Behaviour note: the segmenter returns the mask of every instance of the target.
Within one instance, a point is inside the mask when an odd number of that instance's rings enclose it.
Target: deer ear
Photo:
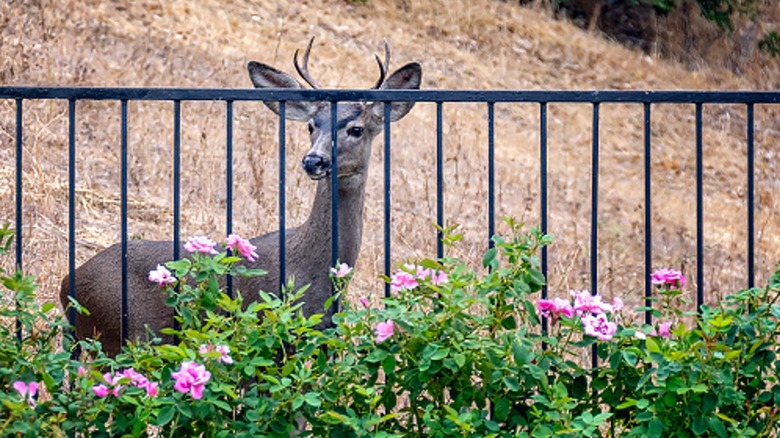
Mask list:
[[[412,62],[398,69],[385,80],[380,89],[419,89],[421,84],[422,70],[420,63]],[[391,111],[390,116],[391,122],[395,122],[401,119],[409,113],[415,104],[415,102],[395,102],[391,104]],[[372,110],[376,116],[382,117],[384,113],[384,104],[380,102],[372,104]]]
[[[303,88],[299,82],[290,75],[265,64],[253,61],[250,61],[247,66],[250,78],[255,88],[286,88],[299,89]],[[299,121],[308,121],[317,109],[317,102],[304,101],[302,102],[287,102],[285,114],[287,119]],[[279,102],[265,101],[263,103],[276,114],[279,115]]]

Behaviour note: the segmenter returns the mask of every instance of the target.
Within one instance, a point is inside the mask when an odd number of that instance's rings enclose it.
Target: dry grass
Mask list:
[[[200,1],[19,1],[0,3],[0,84],[7,85],[250,87],[244,65],[252,58],[291,71],[291,54],[315,34],[318,38],[310,69],[325,85],[343,88],[362,88],[374,82],[376,71],[371,57],[386,36],[393,46],[394,67],[414,59],[424,63],[424,88],[487,89],[755,89],[763,84],[716,69],[687,70],[682,66],[633,52],[537,11],[490,0],[417,0],[371,1],[366,5],[334,0],[274,2],[268,0]],[[643,286],[643,138],[641,105],[605,105],[601,108],[599,263],[600,291],[609,296],[638,297]],[[59,280],[67,269],[67,103],[25,101],[24,126],[24,252],[26,269],[41,278],[43,299],[54,299]],[[740,105],[705,107],[705,286],[710,299],[746,284],[745,111]],[[559,237],[550,251],[552,293],[589,286],[589,255],[591,107],[558,103],[549,107],[550,231]],[[694,107],[661,105],[653,110],[653,265],[683,268],[690,279],[695,279]],[[79,263],[119,238],[119,103],[81,101],[77,113],[77,257]],[[393,130],[393,261],[435,255],[435,106],[422,103]],[[460,223],[466,238],[456,254],[474,260],[486,248],[487,134],[485,105],[444,105],[445,210],[448,223]],[[172,105],[168,103],[130,102],[130,236],[165,239],[172,228]],[[224,231],[224,103],[184,103],[182,126],[182,236],[201,232],[216,236]],[[277,120],[259,103],[236,103],[234,125],[234,230],[244,235],[257,235],[277,228]],[[533,224],[539,223],[538,109],[537,105],[496,105],[497,216],[510,215]],[[780,218],[776,215],[778,107],[756,107],[757,281],[763,281],[780,258]],[[377,278],[383,268],[381,137],[374,146],[363,248],[352,293],[378,298],[383,290]],[[289,126],[287,171],[288,224],[299,224],[306,215],[314,187],[296,164],[308,145],[303,127]],[[15,106],[13,101],[0,101],[0,184],[1,222],[13,222]]]

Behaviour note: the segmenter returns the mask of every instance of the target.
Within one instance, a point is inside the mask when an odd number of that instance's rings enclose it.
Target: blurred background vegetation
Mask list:
[[[778,23],[780,6],[773,0],[518,0],[521,5],[542,6],[552,9],[558,17],[570,19],[582,28],[597,29],[607,36],[629,46],[635,46],[648,53],[656,52],[665,57],[682,62],[694,69],[701,63],[723,64],[739,75],[750,63],[751,58],[780,57],[780,37]]]

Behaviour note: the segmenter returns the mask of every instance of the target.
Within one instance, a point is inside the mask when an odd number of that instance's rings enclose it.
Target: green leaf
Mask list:
[[[709,319],[707,322],[713,327],[719,331],[726,331],[730,326],[733,322],[733,317],[726,317],[722,315],[718,315],[713,318]]]
[[[498,249],[494,247],[490,248],[484,255],[482,261],[483,267],[493,266],[492,265],[498,253]]]
[[[731,418],[726,415],[721,413],[716,413],[717,417],[722,420],[730,423],[733,425],[735,425],[740,424],[737,421]]]
[[[165,263],[166,267],[167,267],[173,270],[175,275],[178,277],[187,273],[191,265],[191,260],[184,258],[186,259],[182,259],[175,261],[170,261]]]
[[[706,433],[709,427],[707,421],[702,417],[698,416],[693,418],[692,427],[692,431],[697,435],[702,435]]]
[[[180,347],[173,345],[166,344],[155,347],[160,354],[167,355],[173,355],[179,358],[186,358],[187,356],[184,350]]]
[[[653,339],[649,337],[645,340],[646,349],[647,347],[648,352],[653,353],[660,353],[662,352],[660,347],[657,342]]]
[[[462,353],[454,353],[453,358],[457,364],[458,368],[462,368],[464,365],[466,361],[466,356]]]
[[[211,403],[212,403],[216,406],[224,411],[228,412],[232,412],[232,408],[225,402],[221,400],[212,400]]]
[[[309,405],[316,408],[321,406],[321,402],[320,395],[318,392],[309,392],[304,395],[304,401]]]
[[[582,340],[570,344],[578,348],[583,348],[588,347],[594,344],[597,340],[596,338],[591,336],[587,336],[582,339]]]
[[[380,348],[377,348],[370,353],[366,358],[366,362],[371,363],[380,363],[388,356],[388,352]]]
[[[637,364],[638,360],[638,356],[634,353],[629,351],[623,350],[621,352],[623,360],[630,366],[634,368]]]
[[[505,376],[503,379],[504,384],[509,390],[516,391],[520,391],[521,387],[519,382],[517,378],[513,376]]]
[[[433,360],[440,360],[448,356],[449,354],[450,349],[448,348],[442,348],[437,350],[431,355],[430,359]]]
[[[261,357],[255,357],[250,361],[250,365],[258,367],[269,367],[275,365],[274,361],[273,360]]]
[[[728,435],[727,431],[722,421],[716,417],[711,417],[708,419],[709,427],[718,437],[722,438],[726,438]]]
[[[255,409],[251,409],[246,412],[246,419],[252,422],[257,422],[260,418],[260,413]]]
[[[514,359],[516,364],[520,366],[527,364],[532,362],[534,357],[533,352],[519,341],[517,341],[512,344],[512,350]]]
[[[539,271],[535,269],[530,269],[525,278],[527,283],[531,286],[533,291],[540,290],[542,286],[544,286],[546,282],[544,275]]]
[[[394,355],[392,355],[388,354],[386,358],[382,360],[382,368],[387,375],[394,373],[397,362]]]
[[[493,407],[493,411],[494,419],[500,421],[505,421],[509,417],[510,407],[510,403],[508,399],[502,397],[495,400]]]
[[[167,424],[172,420],[175,410],[175,405],[168,405],[161,408],[153,425],[159,426],[163,426]]]
[[[227,264],[240,262],[242,260],[240,257],[236,256],[226,256],[222,258],[218,261],[222,264]]]
[[[775,384],[772,389],[774,403],[776,406],[780,406],[780,384]]]
[[[662,436],[664,429],[664,425],[662,421],[656,417],[654,417],[649,421],[648,426],[648,436],[651,438],[659,438]]]
[[[237,399],[237,396],[235,392],[233,387],[231,385],[225,384],[224,383],[219,385],[219,389],[226,394],[233,400]]]

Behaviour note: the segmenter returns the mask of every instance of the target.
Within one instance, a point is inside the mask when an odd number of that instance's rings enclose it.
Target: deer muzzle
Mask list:
[[[331,170],[331,161],[329,158],[314,154],[307,154],[302,161],[303,168],[310,178],[314,180],[318,180],[329,175]]]

